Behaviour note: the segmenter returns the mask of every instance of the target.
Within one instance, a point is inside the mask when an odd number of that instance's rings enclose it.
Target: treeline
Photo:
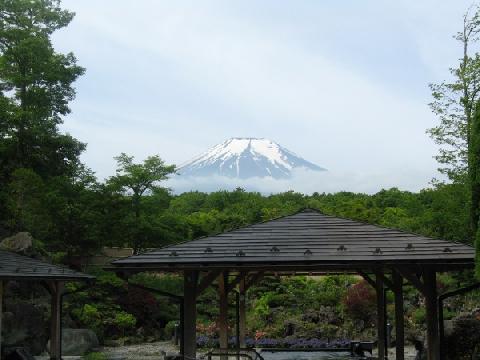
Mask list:
[[[139,163],[124,153],[117,157],[117,172],[103,183],[99,182],[92,171],[80,161],[80,156],[87,146],[68,134],[61,133],[58,128],[70,111],[68,105],[75,97],[74,81],[86,71],[78,65],[74,55],[57,53],[51,43],[51,33],[68,25],[74,14],[60,8],[60,2],[55,0],[8,0],[0,3],[0,238],[22,231],[29,231],[37,241],[37,247],[52,253],[63,254],[69,257],[95,253],[105,246],[131,246],[137,251],[228,230],[249,224],[293,213],[305,207],[315,208],[325,213],[407,230],[435,237],[472,243],[473,233],[471,223],[471,186],[464,176],[465,168],[457,168],[451,184],[440,184],[417,193],[404,192],[397,189],[383,190],[373,195],[348,193],[304,195],[290,192],[267,196],[238,189],[230,192],[220,191],[209,194],[196,192],[173,195],[168,189],[162,188],[162,181],[175,171],[175,166],[166,164],[157,156],[152,156]],[[441,127],[432,132],[439,136],[448,131],[443,121]],[[447,87],[443,93],[436,89],[436,99],[442,99],[447,90],[458,91]]]

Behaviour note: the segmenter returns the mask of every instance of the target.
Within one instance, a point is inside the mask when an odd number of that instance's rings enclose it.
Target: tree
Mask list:
[[[134,216],[134,224],[137,228],[137,232],[133,237],[133,245],[135,254],[141,249],[144,242],[142,238],[141,230],[142,226],[145,233],[145,224],[142,220],[141,204],[142,196],[160,189],[159,182],[168,178],[168,175],[175,173],[175,165],[166,165],[162,159],[158,155],[149,157],[142,163],[133,163],[134,157],[122,153],[120,156],[116,157],[117,165],[116,175],[109,178],[107,183],[114,191],[119,192],[126,196],[130,197]]]
[[[1,117],[0,130],[0,184],[5,184],[14,170],[20,168],[30,168],[42,177],[57,176],[74,171],[78,157],[86,146],[68,135],[59,133],[58,125],[62,123],[62,117],[70,112],[68,104],[75,96],[75,91],[71,84],[84,73],[84,69],[76,65],[76,60],[72,52],[66,55],[55,52],[50,39],[53,32],[68,25],[73,17],[73,13],[60,9],[58,0],[0,0],[0,113]]]
[[[480,18],[479,7],[475,6],[469,9],[463,17],[463,29],[455,37],[462,45],[462,56],[458,67],[449,69],[454,79],[450,82],[429,85],[432,91],[433,100],[430,105],[432,110],[439,118],[440,124],[427,131],[432,139],[442,147],[436,157],[441,166],[438,171],[448,176],[449,180],[464,182],[467,177],[468,169],[468,148],[470,141],[473,114],[475,105],[480,97],[480,58],[478,54],[471,55],[471,47],[477,42],[480,31]]]

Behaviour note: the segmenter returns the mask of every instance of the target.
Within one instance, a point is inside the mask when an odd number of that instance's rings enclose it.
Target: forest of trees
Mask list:
[[[396,189],[382,190],[373,195],[348,193],[303,195],[294,191],[270,196],[240,190],[209,193],[192,192],[176,195],[162,186],[162,181],[175,172],[175,165],[166,165],[158,155],[139,162],[124,153],[117,156],[117,172],[104,182],[98,181],[92,171],[79,158],[87,146],[69,134],[62,133],[58,127],[70,114],[69,104],[75,97],[74,81],[85,72],[72,53],[64,54],[56,52],[51,42],[51,33],[69,24],[74,14],[60,8],[60,2],[53,0],[1,0],[0,7],[0,238],[19,231],[30,231],[39,247],[50,253],[62,253],[66,259],[79,254],[94,254],[104,246],[131,246],[137,251],[218,232],[291,213],[305,207],[316,208],[326,213],[408,230],[435,237],[473,243],[478,221],[478,189],[475,166],[478,162],[477,80],[480,61],[477,54],[469,54],[469,47],[479,31],[477,13],[465,15],[465,30],[457,36],[466,49],[458,69],[451,70],[455,81],[432,86],[434,98],[432,108],[440,116],[439,126],[430,130],[430,135],[443,147],[438,159],[450,182],[439,183],[418,193],[412,193]]]
[[[35,249],[45,257],[71,266],[79,256],[98,254],[104,246],[132,247],[136,252],[223,231],[293,213],[307,207],[317,209],[324,213],[473,245],[480,238],[479,221],[480,211],[480,55],[472,51],[480,33],[480,16],[475,6],[465,15],[463,28],[456,37],[462,46],[458,66],[452,68],[449,82],[431,85],[433,99],[431,106],[440,122],[427,132],[440,147],[437,159],[448,181],[434,181],[423,190],[415,193],[394,188],[381,190],[374,194],[343,192],[333,194],[317,193],[306,195],[293,191],[268,195],[238,189],[231,191],[173,193],[161,183],[175,172],[175,165],[165,163],[158,154],[139,161],[124,153],[116,156],[117,172],[101,182],[80,158],[87,146],[69,134],[62,133],[59,128],[70,112],[69,104],[75,97],[74,83],[86,70],[79,66],[74,55],[57,53],[52,44],[51,34],[71,23],[74,14],[61,8],[58,0],[0,0],[0,239],[19,232],[28,232],[33,236]],[[319,313],[335,313],[341,324],[352,321],[351,329],[367,328],[371,318],[363,319],[356,302],[364,299],[356,294],[370,291],[350,278],[315,280],[308,279],[273,280],[252,289],[251,301],[252,311],[251,328],[269,329],[271,336],[282,336],[284,317],[294,316],[302,326],[316,332],[319,325],[306,318],[302,307],[334,308]],[[127,284],[111,273],[100,273],[95,288],[80,292],[66,306],[72,318],[80,324],[95,329],[100,337],[124,336],[127,330],[136,331],[135,324],[145,326],[156,316],[165,326],[176,319],[172,307],[151,295],[129,291]],[[208,293],[200,310],[206,329],[211,325],[207,321],[215,316],[208,305],[216,296]],[[169,278],[156,285],[172,292],[178,291],[180,278]],[[419,327],[424,317],[413,301],[409,315]],[[321,330],[324,334],[342,335],[338,331],[347,327],[336,324]],[[292,305],[295,313],[287,312],[282,304]],[[273,321],[267,309],[278,309]],[[370,304],[361,303],[361,309],[369,308]],[[159,279],[143,278],[145,283]],[[359,320],[363,328],[352,322]]]

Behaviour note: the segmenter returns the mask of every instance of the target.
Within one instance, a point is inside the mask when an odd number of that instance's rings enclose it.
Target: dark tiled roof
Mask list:
[[[35,259],[29,257],[6,251],[0,250],[0,279],[7,279],[11,280],[20,279],[28,280],[32,279],[41,280],[87,280],[95,278],[89,275],[71,270],[70,269],[54,265]]]
[[[314,210],[307,209],[295,214],[216,235],[205,237],[112,262],[115,267],[194,267],[223,266],[227,267],[265,265],[285,266],[290,265],[317,265],[340,264],[353,267],[359,264],[454,264],[461,266],[472,266],[474,262],[474,249],[467,245],[434,239],[410,233],[326,215]]]

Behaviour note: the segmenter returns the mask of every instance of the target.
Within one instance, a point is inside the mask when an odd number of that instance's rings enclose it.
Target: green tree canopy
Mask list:
[[[145,217],[142,218],[142,196],[150,192],[150,194],[161,189],[159,182],[168,178],[169,175],[175,172],[175,165],[166,165],[164,161],[157,155],[148,157],[141,163],[134,163],[134,157],[123,153],[115,158],[117,162],[117,168],[116,175],[109,178],[107,182],[108,186],[114,191],[130,197],[134,216],[132,223],[136,230],[133,236],[133,247],[135,252],[138,252],[144,244],[147,237],[144,234],[150,232],[150,228],[151,222],[146,221]]]
[[[72,84],[85,70],[76,64],[76,59],[72,53],[64,54],[57,53],[52,46],[50,37],[53,32],[68,25],[73,18],[73,14],[59,7],[59,1],[51,0],[0,0],[0,112],[1,116],[0,133],[0,181],[5,181],[16,168],[30,168],[43,177],[55,176],[73,172],[79,155],[85,146],[70,136],[59,133],[57,126],[62,123],[62,117],[70,112],[68,104],[76,95]]]

